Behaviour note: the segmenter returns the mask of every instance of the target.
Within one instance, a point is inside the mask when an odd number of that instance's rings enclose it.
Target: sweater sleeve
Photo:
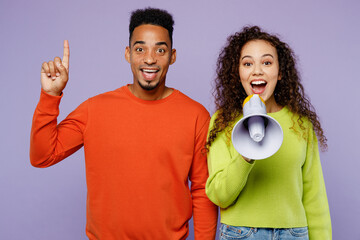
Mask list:
[[[255,163],[251,164],[245,161],[239,153],[231,154],[230,147],[231,143],[228,139],[224,131],[219,133],[217,137],[211,146],[208,155],[208,159],[209,177],[206,186],[206,192],[210,200],[221,208],[226,208],[232,204],[233,204],[244,187],[247,181],[248,176]],[[211,129],[217,115],[214,115],[211,120],[210,129]]]
[[[321,239],[328,240],[332,239],[331,221],[328,203],[325,186],[318,149],[318,142],[315,134],[311,127],[309,132],[309,136],[306,160],[303,166],[302,172],[303,174],[303,204],[305,209],[309,231],[309,239],[312,240]]]
[[[193,202],[193,216],[195,239],[198,240],[204,240],[215,239],[216,234],[217,222],[218,213],[217,208],[207,197],[205,191],[205,186],[208,175],[206,154],[204,152],[204,148],[206,140],[208,126],[209,124],[209,117],[207,114],[207,120],[200,125],[200,131],[197,131],[195,142],[194,151],[193,162],[191,168],[189,177],[191,182],[191,191]]]
[[[58,97],[49,95],[42,90],[41,91],[40,99],[34,113],[30,138],[30,161],[33,166],[42,168],[52,166],[75,152],[83,146],[83,132],[84,132],[87,119],[87,106],[86,102],[81,105],[59,124],[57,124],[57,118],[59,114],[59,106],[62,96]]]

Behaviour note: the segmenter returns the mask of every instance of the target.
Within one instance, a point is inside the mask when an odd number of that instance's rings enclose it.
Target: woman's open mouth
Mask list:
[[[250,82],[252,89],[252,90],[254,94],[260,94],[264,92],[267,84],[268,83],[264,80],[254,80]]]

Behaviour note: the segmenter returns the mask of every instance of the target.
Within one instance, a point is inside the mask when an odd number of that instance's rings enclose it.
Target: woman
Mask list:
[[[244,28],[241,32],[236,33],[228,38],[228,42],[219,56],[217,67],[217,77],[215,83],[215,99],[217,110],[211,120],[207,145],[208,154],[209,177],[206,187],[207,194],[211,201],[220,207],[221,217],[221,239],[271,239],[275,236],[279,239],[313,239],[318,240],[331,239],[331,223],[326,193],[319,156],[317,136],[322,149],[326,149],[326,139],[317,116],[311,104],[305,95],[296,67],[294,54],[288,45],[275,36],[262,31],[258,26]],[[282,146],[274,155],[266,159],[254,161],[241,156],[234,148],[231,142],[231,131],[236,122],[242,118],[242,105],[245,98],[253,94],[258,94],[265,102],[268,115],[276,119],[282,127],[284,135]]]

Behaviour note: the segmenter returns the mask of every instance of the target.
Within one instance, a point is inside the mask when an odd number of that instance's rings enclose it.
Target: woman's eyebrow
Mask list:
[[[274,58],[272,54],[266,54],[262,55],[262,57],[265,57],[269,56],[273,58]],[[243,59],[248,57],[249,58],[253,58],[253,57],[249,55],[246,55],[242,57],[241,60],[243,60]]]

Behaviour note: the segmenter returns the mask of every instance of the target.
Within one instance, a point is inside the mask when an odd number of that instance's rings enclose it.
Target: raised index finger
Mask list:
[[[64,40],[64,51],[62,60],[62,64],[68,71],[69,67],[69,59],[70,55],[69,44],[68,40]]]

